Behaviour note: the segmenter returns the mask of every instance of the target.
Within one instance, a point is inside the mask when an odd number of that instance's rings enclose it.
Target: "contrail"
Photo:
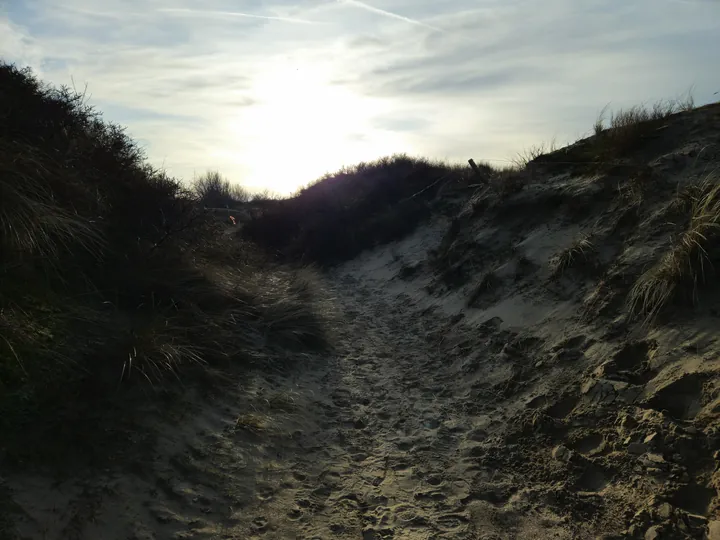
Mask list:
[[[258,15],[240,12],[203,10],[198,10],[183,8],[162,8],[157,10],[160,12],[184,14],[203,15],[216,15],[233,17],[237,17],[280,21],[301,24],[320,24],[318,22],[296,18]]]
[[[442,31],[442,29],[402,15],[391,12],[372,6],[358,0],[337,0],[342,3],[349,4],[371,12],[379,14],[415,25],[431,29],[435,31]]]

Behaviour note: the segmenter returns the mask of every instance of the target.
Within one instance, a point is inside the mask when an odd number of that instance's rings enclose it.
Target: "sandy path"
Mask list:
[[[336,451],[326,470],[333,478],[325,484],[328,497],[325,502],[328,528],[335,537],[360,538],[422,538],[457,537],[467,529],[468,517],[464,514],[462,501],[468,494],[468,478],[454,467],[458,446],[457,427],[447,420],[456,416],[449,410],[452,380],[449,371],[441,372],[443,359],[436,356],[425,338],[429,321],[423,318],[414,318],[402,304],[391,302],[382,290],[369,288],[348,278],[336,288],[354,292],[341,298],[350,323],[342,329],[343,350],[338,357],[325,386],[330,401],[324,408],[329,432],[334,434],[332,446]],[[310,519],[312,532],[319,535],[323,532],[316,519]]]
[[[514,481],[481,464],[479,445],[504,425],[508,413],[472,389],[492,385],[494,377],[507,378],[508,365],[494,366],[491,358],[480,361],[469,353],[460,330],[451,328],[447,316],[422,309],[409,298],[388,290],[385,277],[360,277],[357,271],[341,270],[329,278],[328,288],[344,319],[338,331],[336,351],[331,356],[298,358],[291,373],[262,373],[239,382],[236,392],[214,400],[211,407],[201,400],[173,425],[155,426],[161,432],[154,457],[137,464],[137,473],[115,473],[56,483],[48,479],[23,476],[9,479],[17,500],[27,513],[20,529],[30,538],[92,538],[148,540],[169,538],[364,539],[494,538],[492,522],[510,497],[505,488]],[[503,513],[499,521],[516,519],[516,511]],[[524,527],[513,521],[515,532]]]
[[[467,460],[458,458],[460,433],[469,430],[470,422],[459,420],[453,394],[453,375],[426,337],[434,324],[429,315],[413,318],[406,305],[396,301],[384,291],[345,275],[333,285],[336,300],[343,308],[345,321],[339,333],[337,355],[300,374],[294,385],[299,395],[313,396],[303,407],[305,416],[289,418],[284,430],[305,423],[290,440],[282,443],[282,464],[276,468],[291,474],[260,473],[266,496],[244,514],[256,514],[249,523],[236,524],[250,535],[265,538],[343,538],[382,539],[469,538],[470,521],[467,506],[473,476]]]

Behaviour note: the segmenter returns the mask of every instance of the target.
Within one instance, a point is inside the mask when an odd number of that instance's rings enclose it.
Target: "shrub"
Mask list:
[[[217,171],[209,171],[192,182],[192,189],[202,204],[210,208],[215,208],[232,207],[238,204],[247,202],[253,199],[253,195],[248,190],[237,184],[232,184]]]
[[[287,260],[306,260],[328,265],[350,259],[365,249],[397,239],[409,233],[430,215],[430,205],[439,190],[444,184],[470,177],[462,168],[401,155],[396,155],[368,163],[362,163],[325,176],[297,192],[292,198],[279,201],[268,207],[263,215],[252,220],[244,226],[242,235]]]

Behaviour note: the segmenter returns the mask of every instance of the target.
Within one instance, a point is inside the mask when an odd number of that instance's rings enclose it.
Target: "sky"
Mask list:
[[[124,125],[153,163],[186,182],[212,168],[252,190],[268,189],[285,194],[339,167],[400,152],[466,163],[468,158],[502,162],[529,148],[553,141],[561,146],[588,135],[600,111],[679,97],[691,90],[698,105],[720,100],[720,74],[717,65],[720,42],[720,0],[202,0],[0,0],[0,59],[33,68],[44,81],[82,90],[106,119]]]

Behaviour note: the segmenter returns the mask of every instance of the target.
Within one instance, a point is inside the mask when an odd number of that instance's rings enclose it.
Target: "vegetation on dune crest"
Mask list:
[[[256,203],[277,200],[281,198],[280,196],[267,189],[258,193],[253,193],[239,184],[234,184],[224,177],[217,171],[209,171],[194,180],[191,185],[191,189],[193,193],[198,199],[201,204],[208,208],[231,208],[252,202]]]
[[[301,259],[327,265],[350,259],[365,249],[399,238],[409,233],[421,222],[429,217],[431,203],[443,186],[469,180],[472,173],[467,167],[431,161],[400,154],[347,168],[326,176],[300,190],[290,199],[279,201],[258,218],[253,220],[244,227],[243,234],[249,239],[287,260]]]
[[[30,71],[0,63],[0,319],[0,426],[4,434],[2,451],[12,453],[7,446],[31,422],[34,428],[25,432],[39,440],[61,424],[69,426],[80,409],[96,412],[120,382],[156,381],[187,368],[247,361],[267,361],[287,347],[317,347],[325,344],[325,321],[321,306],[314,300],[309,277],[292,272],[266,270],[245,244],[223,240],[219,224],[204,214],[198,195],[145,162],[142,152],[120,127],[106,122],[77,94],[65,88],[53,89],[39,82]],[[225,187],[224,179],[210,175],[207,179]],[[26,449],[42,449],[42,444],[25,444]],[[231,188],[230,196],[245,195]]]
[[[551,144],[546,153],[543,147],[537,147],[520,156],[517,162],[524,165],[531,164],[551,165],[555,163],[561,170],[575,165],[585,172],[600,172],[605,171],[625,161],[641,159],[637,154],[659,135],[669,118],[674,114],[691,111],[695,105],[690,92],[685,97],[659,101],[652,105],[639,105],[611,112],[607,118],[608,106],[603,109],[593,125],[593,132],[591,136],[565,148],[557,150]]]
[[[674,101],[657,102],[650,108],[639,106],[619,110],[611,114],[608,130],[603,129],[598,130],[603,124],[602,114],[594,126],[596,133],[598,148],[598,157],[605,160],[624,156],[638,149],[644,140],[652,136],[654,131],[661,127],[663,121],[681,109],[679,103]]]
[[[604,110],[594,125],[595,136],[565,149],[558,150],[554,142],[533,147],[517,155],[510,166],[498,169],[486,163],[473,164],[474,171],[462,165],[454,165],[401,155],[397,155],[343,169],[323,177],[316,182],[300,190],[291,198],[269,206],[265,212],[244,227],[244,236],[286,260],[308,260],[327,265],[350,259],[365,249],[403,237],[429,217],[432,202],[445,183],[479,181],[502,200],[523,190],[531,180],[536,165],[550,165],[554,163],[563,168],[575,162],[586,170],[604,169],[621,162],[651,139],[672,114],[693,109],[692,97],[660,102],[651,107],[639,106],[613,112],[606,128]],[[645,178],[638,177],[633,184],[634,191],[625,194],[640,202]],[[571,250],[565,255],[571,258],[560,262],[563,268],[577,258]],[[478,197],[475,212],[481,211],[483,198]]]

